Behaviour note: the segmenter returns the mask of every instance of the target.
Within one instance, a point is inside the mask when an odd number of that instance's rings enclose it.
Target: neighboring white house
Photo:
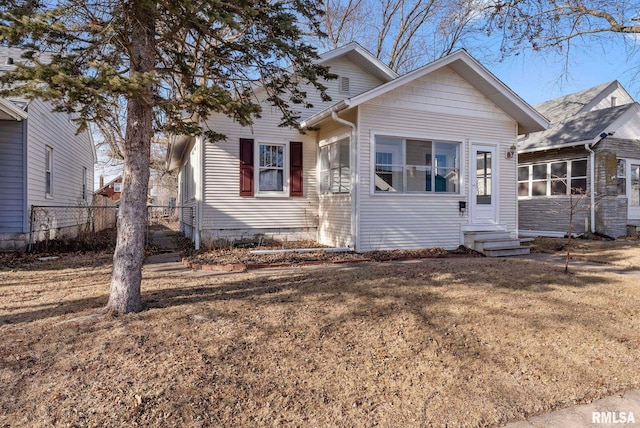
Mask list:
[[[437,247],[454,248],[461,244],[473,244],[471,233],[497,231],[516,239],[517,211],[515,144],[518,135],[546,129],[547,121],[465,51],[461,50],[400,77],[355,42],[321,56],[321,60],[339,79],[326,82],[332,102],[322,102],[314,91],[308,91],[313,108],[302,112],[301,126],[306,132],[278,127],[279,113],[265,103],[262,116],[250,127],[242,127],[223,115],[214,115],[207,120],[207,127],[226,135],[226,141],[210,143],[201,138],[178,137],[172,142],[168,156],[170,168],[179,168],[179,205],[193,208],[182,219],[184,231],[199,245],[218,238],[239,238],[257,234],[267,234],[313,238],[326,245],[351,247],[357,251]]]
[[[51,104],[38,100],[29,100],[17,98],[0,98],[0,194],[4,197],[0,207],[0,250],[21,250],[26,248],[29,236],[29,220],[32,205],[43,206],[65,206],[91,202],[93,194],[93,176],[96,154],[90,134],[86,132],[76,135],[77,126],[65,113],[51,113]],[[15,62],[21,61],[21,50],[12,48],[0,47],[0,73],[12,70]]]

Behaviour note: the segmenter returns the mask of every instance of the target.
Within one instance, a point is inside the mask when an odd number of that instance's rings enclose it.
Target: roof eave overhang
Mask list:
[[[303,121],[299,123],[301,129],[307,129],[316,125],[323,121],[331,116],[333,112],[337,112],[336,113],[351,107],[350,99],[345,99],[330,107],[314,115]]]
[[[9,101],[4,99],[0,99],[0,111],[6,115],[12,120],[21,121],[27,119],[28,115],[26,112],[19,108]]]
[[[321,54],[318,62],[321,64],[343,55],[345,55],[352,61],[359,65],[382,81],[387,82],[398,78],[398,74],[374,56],[366,49],[356,42],[352,42],[346,45],[328,52]]]
[[[598,142],[591,139],[587,139],[589,140],[584,140],[571,142],[550,146],[536,147],[528,149],[524,149],[518,150],[518,154],[523,154],[554,150],[575,147],[579,146],[583,146],[587,144],[591,146]]]
[[[169,141],[167,153],[167,167],[169,171],[171,171],[182,166],[184,155],[192,145],[192,144],[196,137],[189,135],[180,135],[176,136],[172,136]]]

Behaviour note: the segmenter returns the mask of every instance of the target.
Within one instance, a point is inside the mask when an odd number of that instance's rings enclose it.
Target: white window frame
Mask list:
[[[517,179],[517,191],[519,199],[538,198],[557,198],[569,196],[572,188],[572,180],[585,179],[587,191],[589,186],[588,169],[588,158],[574,158],[576,159],[552,160],[544,162],[537,162],[518,166],[516,178],[519,177],[520,168],[528,168],[527,180],[521,180]],[[566,163],[566,192],[563,194],[551,194],[552,182],[560,179],[551,176],[551,165],[558,163]],[[586,167],[586,171],[587,175],[583,176],[573,176],[573,163],[583,161],[587,162]],[[544,165],[546,170],[546,179],[533,179],[533,167]],[[533,195],[533,182],[545,182],[545,195]],[[519,195],[519,183],[528,183],[528,195]]]
[[[334,138],[329,141],[324,141],[319,144],[318,159],[318,193],[321,195],[343,195],[350,194],[352,185],[351,180],[351,139],[349,135],[345,135],[338,138]],[[331,173],[332,169],[337,169],[332,167],[332,162],[331,151],[334,145],[346,142],[348,148],[347,153],[347,157],[349,173],[346,187],[340,179],[339,189],[346,188],[344,191],[332,191],[333,186],[332,179],[333,175]],[[328,169],[322,169],[322,151],[327,149],[328,165]],[[322,180],[325,173],[327,174],[328,184],[328,190],[323,192],[322,185]],[[339,163],[337,168],[340,177],[342,177],[342,168]]]
[[[45,148],[45,159],[44,157],[45,165],[45,197],[49,198],[53,198],[53,147],[46,145]]]
[[[121,182],[118,182],[114,183],[114,192],[117,192],[121,193],[122,189],[122,184]]]
[[[370,194],[373,196],[379,196],[388,197],[392,196],[413,197],[425,197],[425,196],[442,198],[451,197],[458,198],[465,195],[465,180],[462,169],[465,164],[464,153],[464,145],[467,141],[465,139],[448,136],[435,136],[399,133],[381,132],[371,132],[371,138],[370,163],[371,167],[370,182]],[[430,191],[407,191],[407,185],[406,170],[407,166],[406,153],[406,140],[415,140],[431,142],[432,146],[437,143],[451,144],[457,146],[457,156],[455,169],[458,175],[458,187],[457,192],[435,192],[435,184]],[[386,137],[402,139],[402,157],[403,163],[402,180],[403,192],[398,192],[376,191],[375,181],[376,171],[376,156],[377,148],[376,141],[377,137]],[[432,176],[435,171],[435,162],[432,162]],[[401,166],[395,163],[391,166]],[[433,152],[431,156],[436,156]]]
[[[264,140],[256,141],[254,149],[254,186],[255,190],[254,195],[257,197],[289,197],[289,183],[290,165],[289,142],[279,142],[267,140]],[[272,191],[270,190],[264,191],[260,189],[260,172],[261,168],[260,163],[260,147],[264,145],[273,146],[283,146],[283,185],[281,191]]]

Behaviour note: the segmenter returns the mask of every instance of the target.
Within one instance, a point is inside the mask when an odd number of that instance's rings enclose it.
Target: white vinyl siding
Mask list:
[[[468,213],[461,216],[459,212],[459,201],[468,201],[469,190],[469,145],[475,143],[498,144],[497,149],[500,175],[498,187],[499,223],[513,233],[517,228],[516,163],[514,158],[507,159],[505,154],[516,139],[516,122],[484,97],[450,68],[446,67],[362,105],[359,114],[360,154],[360,219],[358,251],[381,249],[441,247],[450,249],[462,244],[462,226],[468,225]],[[377,135],[395,135],[411,138],[448,141],[460,141],[460,194],[435,193],[429,194],[377,194],[370,179],[374,176],[372,169],[375,159],[372,139]]]
[[[382,81],[359,66],[346,58],[340,57],[322,64],[329,67],[331,73],[336,74],[339,78],[332,80],[322,82],[327,88],[326,92],[332,101],[322,101],[316,89],[310,86],[303,86],[303,90],[307,91],[307,100],[314,106],[301,112],[301,118],[305,119],[335,104],[339,101],[346,98],[355,96],[381,85]],[[348,78],[348,83],[343,79]]]
[[[317,145],[314,132],[300,134],[297,130],[277,127],[281,113],[273,108],[265,107],[261,118],[256,120],[251,127],[242,128],[231,120],[221,115],[212,116],[207,123],[210,128],[226,135],[226,140],[213,143],[204,142],[204,172],[204,201],[202,211],[202,229],[212,234],[246,236],[252,233],[262,233],[275,230],[282,231],[298,229],[312,229],[314,238],[317,225],[318,201],[316,182],[316,167]],[[260,142],[288,143],[292,141],[301,141],[303,152],[303,197],[289,197],[288,193],[283,193],[278,197],[240,197],[239,192],[239,138],[253,139],[256,147]],[[259,168],[258,157],[254,155],[254,185],[255,195],[260,196],[257,191],[258,179],[255,175]],[[285,162],[286,175],[288,175],[289,163]]]
[[[37,99],[30,102],[28,108],[27,131],[28,149],[27,160],[28,170],[27,175],[28,205],[75,205],[83,201],[83,168],[87,169],[87,184],[93,183],[94,169],[94,153],[88,131],[76,135],[77,125],[69,121],[67,113],[52,113],[50,104]],[[53,153],[52,160],[51,197],[46,197],[46,146],[50,147]]]
[[[351,198],[350,194],[335,194],[331,195],[323,195],[320,199],[318,236],[318,240],[321,244],[342,247],[349,245],[351,240]]]

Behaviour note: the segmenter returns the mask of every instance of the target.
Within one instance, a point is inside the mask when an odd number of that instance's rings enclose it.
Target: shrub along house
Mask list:
[[[573,232],[589,231],[616,237],[625,235],[628,230],[640,226],[640,107],[617,80],[542,103],[534,107],[551,121],[551,126],[548,130],[527,135],[519,141],[518,195],[519,199],[519,229],[522,234],[549,235],[567,234],[570,198],[581,198],[579,206],[575,213]]]
[[[516,238],[517,211],[515,146],[517,135],[542,131],[548,122],[465,51],[459,51],[400,77],[355,42],[321,56],[321,61],[339,78],[326,83],[332,101],[323,103],[313,91],[308,91],[314,108],[301,112],[303,134],[296,129],[278,128],[279,113],[265,104],[262,116],[250,127],[243,127],[219,114],[207,119],[206,126],[227,136],[227,140],[209,144],[203,138],[175,137],[168,152],[170,168],[179,168],[179,204],[191,209],[183,210],[183,229],[199,245],[218,238],[239,238],[259,234],[311,238],[327,245],[352,248],[357,251],[437,247],[454,248],[463,243],[471,245],[479,232],[496,247],[522,251]]]

